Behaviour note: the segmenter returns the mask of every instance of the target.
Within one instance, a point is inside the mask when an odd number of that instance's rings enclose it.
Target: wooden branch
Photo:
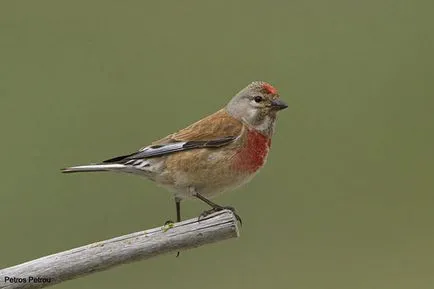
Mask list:
[[[199,221],[196,217],[179,223],[175,223],[173,227],[159,227],[122,236],[84,246],[47,256],[11,267],[0,270],[0,288],[42,288],[81,276],[108,269],[115,266],[152,257],[171,252],[175,252],[239,236],[237,221],[231,211],[225,210],[207,216]]]

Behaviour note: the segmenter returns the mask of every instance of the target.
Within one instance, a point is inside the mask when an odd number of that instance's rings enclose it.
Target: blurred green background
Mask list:
[[[100,174],[62,175],[58,170],[64,166],[98,161],[137,149],[220,108],[239,90],[253,80],[267,80],[275,86],[291,107],[281,113],[268,164],[249,185],[217,198],[216,202],[235,206],[245,222],[240,238],[184,252],[180,258],[170,255],[127,265],[61,284],[57,288],[253,288],[341,289],[356,288],[383,289],[434,288],[434,157],[434,112],[433,1],[213,1],[4,1],[0,3],[0,124],[1,128],[0,235],[0,268],[96,241],[160,225],[169,218],[174,218],[174,205],[170,194],[149,181],[126,175]],[[206,206],[194,200],[183,205],[183,216],[197,216]]]

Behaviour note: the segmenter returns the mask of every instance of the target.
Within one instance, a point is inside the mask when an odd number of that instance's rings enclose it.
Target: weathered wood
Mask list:
[[[118,237],[47,256],[14,266],[0,270],[0,289],[25,288],[42,288],[75,278],[123,264],[148,258],[167,253],[180,251],[239,236],[237,222],[232,212],[226,210],[212,214],[198,221],[198,217],[174,224],[173,228],[159,227]]]

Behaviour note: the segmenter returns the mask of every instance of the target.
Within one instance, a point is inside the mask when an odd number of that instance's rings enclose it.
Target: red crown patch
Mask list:
[[[263,85],[263,89],[267,91],[268,93],[273,94],[277,94],[277,89],[275,88],[271,85],[267,83],[266,83],[264,84]]]

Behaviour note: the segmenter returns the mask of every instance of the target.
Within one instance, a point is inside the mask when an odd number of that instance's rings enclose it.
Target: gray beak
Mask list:
[[[271,101],[271,107],[276,110],[282,110],[287,108],[289,106],[286,103],[279,99],[278,99]]]

